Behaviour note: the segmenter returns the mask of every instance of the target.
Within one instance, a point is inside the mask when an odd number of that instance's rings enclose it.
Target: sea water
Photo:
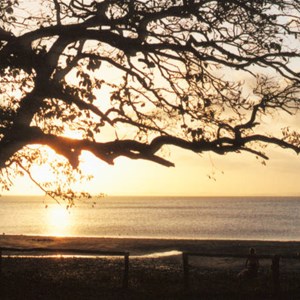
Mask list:
[[[14,234],[53,236],[108,237],[135,237],[189,239],[222,239],[275,240],[282,241],[291,240],[300,241],[300,197],[149,197],[106,197],[94,200],[77,201],[74,207],[67,209],[65,203],[58,204],[54,201],[43,197],[1,196],[0,201],[0,234]]]

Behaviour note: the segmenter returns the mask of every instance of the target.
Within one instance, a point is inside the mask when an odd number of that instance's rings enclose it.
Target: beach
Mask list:
[[[23,252],[3,251],[1,267],[1,299],[201,299],[274,299],[280,295],[284,299],[297,299],[300,295],[300,261],[297,256],[300,249],[300,242],[253,241],[247,240],[199,240],[132,238],[117,238],[55,237],[14,235],[0,235],[0,248],[36,249],[40,251]],[[239,282],[236,275],[244,268],[244,262],[250,247],[255,247],[258,256],[265,257],[260,259],[260,268],[258,277],[250,282]],[[76,251],[67,255],[59,253],[47,253],[46,249],[72,249],[93,251],[120,252],[129,253],[129,264],[128,287],[124,289],[124,257],[104,255],[77,256]],[[282,256],[280,264],[280,294],[274,292],[271,269],[271,257],[274,253]],[[189,256],[189,281],[186,287],[183,269],[182,253],[200,253],[204,256]]]
[[[176,239],[144,238],[88,237],[61,237],[41,236],[19,235],[6,235],[4,234],[0,236],[0,247],[25,248],[42,248],[81,249],[112,251],[125,251],[130,253],[130,255],[149,255],[153,253],[159,253],[171,251],[182,251],[209,253],[214,254],[226,254],[247,255],[249,247],[255,247],[258,254],[270,255],[279,254],[283,256],[296,255],[300,250],[300,242],[296,241],[266,241],[244,240],[220,240]]]

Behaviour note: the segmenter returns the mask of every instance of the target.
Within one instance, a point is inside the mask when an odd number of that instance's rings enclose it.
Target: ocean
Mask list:
[[[0,201],[0,234],[25,235],[60,236],[95,237],[127,237],[189,239],[230,239],[255,240],[300,241],[300,197],[105,197],[98,200],[77,201],[75,206],[68,210],[63,202],[61,205],[50,199],[42,197],[1,196]]]

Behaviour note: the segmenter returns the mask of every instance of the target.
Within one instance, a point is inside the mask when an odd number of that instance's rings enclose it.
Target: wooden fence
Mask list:
[[[123,279],[122,284],[123,288],[128,288],[129,274],[129,252],[115,251],[108,251],[88,250],[78,249],[42,248],[34,248],[24,249],[16,248],[0,247],[0,275],[2,271],[2,257],[4,252],[12,253],[15,255],[19,255],[25,253],[43,253],[50,253],[58,255],[61,254],[72,254],[100,256],[124,256],[124,268]],[[189,287],[189,257],[192,256],[204,257],[235,258],[242,258],[246,259],[248,255],[224,254],[219,254],[191,252],[182,252],[183,270],[183,279],[184,287],[187,288]],[[284,257],[277,255],[257,255],[258,259],[272,259],[272,267],[273,283],[279,283],[279,258],[293,258],[291,259],[300,258],[297,256],[284,256]],[[279,286],[274,285],[275,290]]]
[[[241,258],[245,259],[249,256],[248,255],[226,254],[219,254],[191,252],[183,252],[182,254],[183,266],[183,272],[184,286],[187,290],[189,287],[189,257],[192,256],[204,257],[223,258]],[[280,274],[280,260],[281,258],[290,259],[299,259],[299,256],[295,255],[286,256],[278,255],[257,255],[258,260],[259,259],[271,259],[272,262],[271,267],[273,286],[274,290],[275,290],[279,289],[280,285],[279,272]]]
[[[37,252],[42,254],[40,255],[46,254],[44,253],[50,254],[48,253],[59,255],[65,254],[72,255],[72,254],[92,256],[113,256],[115,257],[120,256],[124,256],[124,266],[123,279],[122,284],[123,288],[128,288],[129,272],[129,252],[115,251],[102,251],[94,250],[72,249],[49,248],[32,248],[22,249],[18,248],[0,247],[0,275],[2,271],[2,257],[5,252],[12,253],[15,255],[20,255],[26,253],[34,253],[35,256]]]

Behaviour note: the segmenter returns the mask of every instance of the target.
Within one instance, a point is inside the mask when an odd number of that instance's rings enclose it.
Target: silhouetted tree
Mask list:
[[[279,130],[275,125],[282,114],[296,115],[300,106],[299,98],[299,62],[300,0],[258,0],[254,1],[234,0],[137,0],[105,0],[101,1],[79,0],[39,0],[33,1],[11,0],[1,2],[0,45],[1,106],[0,111],[0,162],[2,186],[7,189],[11,186],[13,176],[24,172],[30,175],[33,164],[43,164],[47,158],[45,145],[66,159],[51,163],[57,175],[63,174],[71,181],[78,166],[81,152],[88,151],[111,165],[117,157],[123,156],[133,159],[144,159],[169,167],[174,165],[159,151],[166,145],[172,145],[199,153],[209,151],[221,154],[246,151],[266,160],[265,147],[270,144],[300,152],[299,132],[291,128],[286,117],[286,125]],[[42,183],[33,178],[40,187],[53,196],[63,195],[70,200],[75,194],[59,185],[58,189],[53,189],[56,183]],[[70,131],[76,132],[77,139],[69,136]]]

